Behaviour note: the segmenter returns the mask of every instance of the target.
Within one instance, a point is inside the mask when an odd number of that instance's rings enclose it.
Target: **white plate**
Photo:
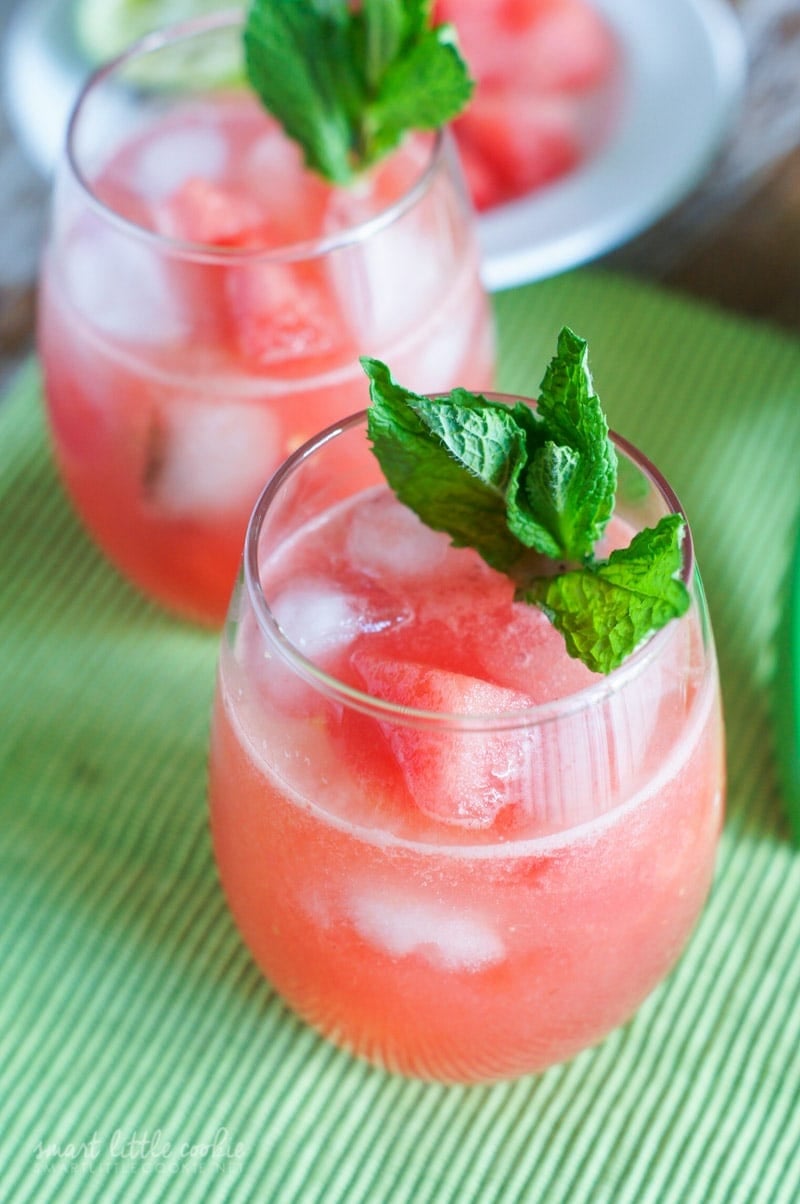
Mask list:
[[[741,28],[727,0],[592,0],[615,31],[622,53],[622,93],[616,127],[601,151],[563,179],[529,196],[481,215],[479,223],[486,287],[495,290],[552,275],[599,256],[637,234],[673,206],[700,179],[725,133],[742,92],[745,75],[745,48]],[[4,50],[7,112],[30,159],[49,176],[62,143],[68,113],[87,68],[75,49],[70,22],[71,5],[62,0],[18,0]]]
[[[492,291],[553,275],[602,255],[643,230],[680,200],[700,179],[721,142],[741,98],[746,72],[746,54],[741,28],[727,0],[593,0],[616,33],[622,51],[623,91],[615,129],[599,153],[567,176],[527,197],[484,213],[479,220],[485,284]]]

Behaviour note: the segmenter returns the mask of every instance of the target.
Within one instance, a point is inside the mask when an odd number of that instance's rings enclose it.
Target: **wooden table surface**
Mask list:
[[[647,232],[598,262],[614,268],[658,281],[800,334],[800,0],[730,0],[740,15],[748,48],[749,76],[744,103],[727,140],[701,184],[684,201]],[[47,209],[48,186],[26,162],[14,141],[4,113],[0,115],[0,389],[33,345],[36,265]],[[4,36],[5,23],[14,0],[0,0],[0,38]]]
[[[729,0],[742,21],[748,56],[748,81],[743,105],[727,140],[700,186],[650,231],[604,261],[647,277],[800,334],[800,0]]]

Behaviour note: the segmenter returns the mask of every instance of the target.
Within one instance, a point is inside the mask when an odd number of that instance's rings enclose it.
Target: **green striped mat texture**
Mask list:
[[[594,378],[613,425],[658,464],[677,490],[692,523],[719,649],[728,732],[729,807],[713,893],[686,955],[631,1023],[567,1065],[510,1084],[459,1089],[402,1080],[354,1060],[326,1043],[289,1013],[255,969],[230,920],[215,876],[206,818],[205,757],[217,638],[162,615],[120,580],[83,534],[60,490],[48,451],[35,366],[19,377],[0,413],[0,1201],[255,1201],[318,1204],[541,1201],[545,1204],[793,1204],[800,1199],[800,855],[791,844],[775,775],[769,694],[781,590],[800,507],[800,347],[794,339],[616,276],[582,271],[496,296],[502,389],[534,394],[562,323],[589,339]]]

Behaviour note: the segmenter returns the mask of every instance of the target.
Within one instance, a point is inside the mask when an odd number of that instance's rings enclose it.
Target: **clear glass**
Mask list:
[[[261,486],[278,464],[316,431],[354,408],[353,397],[367,388],[357,360],[360,353],[385,358],[413,388],[489,387],[494,363],[493,323],[480,278],[474,219],[450,136],[416,136],[352,188],[331,188],[305,170],[298,151],[241,83],[241,15],[222,14],[150,36],[92,77],[76,104],[55,186],[50,235],[42,266],[39,337],[52,438],[61,474],[73,503],[97,543],[125,575],[160,603],[198,621],[221,623],[235,576],[246,523]]]
[[[693,928],[711,885],[724,796],[723,733],[715,652],[690,534],[683,542],[683,571],[693,605],[605,678],[567,657],[561,639],[537,609],[513,602],[513,586],[467,549],[454,549],[390,497],[365,437],[364,415],[355,415],[307,444],[280,469],[260,497],[247,531],[243,563],[221,645],[210,755],[210,808],[214,849],[223,888],[241,933],[265,975],[288,1004],[329,1039],[394,1072],[440,1081],[479,1082],[518,1076],[569,1058],[626,1020],[675,963]],[[612,529],[629,534],[680,508],[669,486],[640,454],[616,436],[621,482]]]

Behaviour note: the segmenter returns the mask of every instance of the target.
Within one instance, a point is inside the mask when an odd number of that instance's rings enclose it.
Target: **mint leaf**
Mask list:
[[[359,84],[350,71],[352,56],[343,12],[336,12],[340,5],[325,6],[328,12],[319,11],[317,4],[303,0],[262,0],[250,6],[244,32],[245,64],[250,82],[265,106],[281,123],[288,136],[301,144],[308,165],[335,182],[346,183],[350,178],[351,130],[347,112],[347,95],[358,92]]]
[[[518,592],[518,599],[540,606],[563,635],[570,655],[581,659],[593,671],[607,673],[616,667],[653,632],[686,612],[690,602],[689,592],[677,575],[681,565],[681,544],[685,523],[679,514],[663,517],[655,528],[638,532],[627,548],[613,551],[608,560],[549,578],[538,578]]]
[[[409,506],[429,527],[447,532],[456,546],[472,546],[492,567],[508,574],[517,584],[517,598],[541,607],[565,638],[568,652],[602,674],[616,668],[646,637],[687,610],[690,595],[679,577],[684,520],[679,514],[663,518],[655,528],[638,532],[627,549],[617,550],[605,561],[595,561],[594,548],[613,512],[618,467],[607,424],[588,372],[586,342],[565,327],[559,336],[557,353],[546,371],[537,411],[520,401],[510,406],[460,388],[432,398],[414,393],[395,382],[385,364],[365,357],[360,360],[371,383],[368,434],[387,481],[401,502]]]
[[[559,335],[556,355],[550,363],[540,386],[537,413],[548,433],[548,441],[531,463],[525,484],[531,507],[541,515],[560,550],[558,555],[568,560],[580,560],[590,556],[594,545],[601,536],[611,516],[616,488],[616,453],[608,437],[608,426],[589,373],[587,342],[564,327]]]
[[[452,26],[431,27],[432,0],[365,0],[357,7],[344,0],[253,0],[248,11],[244,34],[245,60],[249,81],[265,106],[303,150],[307,165],[335,183],[346,184],[398,144],[408,130],[433,130],[454,118],[468,101],[474,87],[457,47]]]
[[[491,566],[505,572],[526,550],[506,524],[505,488],[525,464],[524,436],[515,428],[513,412],[480,396],[457,390],[441,404],[398,386],[382,362],[364,357],[360,360],[369,378],[372,403],[368,412],[368,434],[387,480],[399,499],[417,513],[430,528],[447,532],[456,546],[473,546]]]
[[[433,0],[418,0],[414,3],[397,0],[363,0],[362,5],[366,43],[366,78],[368,85],[374,89],[378,86],[385,70],[400,52],[405,40],[416,38],[429,26]]]
[[[373,152],[381,153],[395,146],[408,129],[435,130],[457,115],[469,99],[471,90],[465,78],[463,61],[448,26],[421,35],[419,42],[388,66],[379,91],[366,114],[366,126],[370,133]]]

